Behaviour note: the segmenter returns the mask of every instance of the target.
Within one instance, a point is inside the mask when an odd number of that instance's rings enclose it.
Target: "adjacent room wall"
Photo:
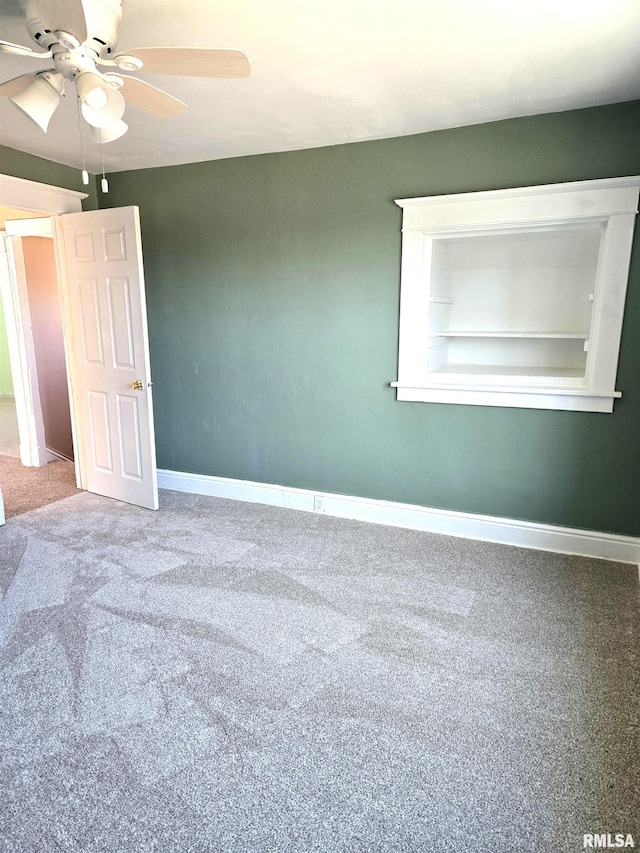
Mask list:
[[[640,441],[640,247],[636,238],[625,319],[617,387],[624,393],[613,414],[606,414],[397,402],[389,383],[396,379],[401,232],[397,198],[640,174],[640,102],[526,118],[388,140],[110,175],[109,204],[140,206],[146,274],[159,467],[633,535],[639,535]]]
[[[2,301],[0,298],[0,396],[5,395],[13,396],[14,393],[9,354],[4,311]]]
[[[22,241],[31,321],[38,378],[38,385],[44,428],[46,447],[63,457],[73,460],[73,448],[67,376],[53,240],[45,237],[23,237]]]

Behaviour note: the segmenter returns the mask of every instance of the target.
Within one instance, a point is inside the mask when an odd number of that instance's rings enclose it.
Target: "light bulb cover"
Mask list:
[[[96,87],[87,94],[85,102],[90,108],[96,110],[103,109],[107,103],[107,95],[103,88]]]
[[[28,86],[9,99],[18,107],[46,133],[50,119],[57,108],[60,102],[64,87],[64,79],[61,73],[53,71],[39,73]]]
[[[101,189],[102,193],[107,194],[109,189],[107,177],[103,177],[101,180]]]
[[[105,83],[99,73],[92,71],[84,71],[77,76],[75,81],[77,93],[82,104],[85,101],[88,95],[95,89],[104,87]]]
[[[95,72],[88,71],[80,74],[76,80],[76,86],[81,105],[81,111],[84,119],[92,128],[105,128],[121,119],[125,109],[125,102],[120,92],[112,85]]]
[[[105,144],[114,141],[124,135],[128,129],[128,124],[121,119],[103,128],[90,127],[90,132],[91,140],[97,144]]]

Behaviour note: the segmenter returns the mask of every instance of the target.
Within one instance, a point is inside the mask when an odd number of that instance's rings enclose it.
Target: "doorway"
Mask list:
[[[39,455],[41,465],[58,458],[73,461],[73,447],[69,398],[69,387],[66,366],[57,269],[52,236],[21,236],[13,239],[11,256],[13,263],[13,275],[20,279],[20,290],[24,297],[21,306],[24,335],[30,337],[29,345],[32,349],[33,361],[30,371],[30,387],[34,413],[42,422],[38,430],[43,450]],[[20,225],[30,223],[46,223],[44,219],[18,221]],[[17,222],[13,219],[7,227],[14,226]],[[13,366],[12,373],[18,373]]]
[[[7,236],[0,232],[0,286],[8,322],[17,332],[13,341],[14,387],[20,435],[20,456],[25,466],[41,467],[50,461],[45,443],[42,412],[31,388],[37,379],[36,352],[31,329],[24,259],[20,256],[24,236],[50,237],[54,246],[61,312],[76,482],[78,488],[151,509],[158,509],[157,475],[149,351],[139,214],[137,206],[81,212],[81,203],[86,194],[0,175],[0,207],[11,206],[41,218],[7,223]]]
[[[15,399],[14,374],[19,378],[21,373],[11,361],[11,356],[16,357],[15,347],[9,348],[9,338],[16,339],[18,329],[11,328],[8,335],[3,302],[0,298],[0,476],[5,520],[76,493],[71,422],[57,271],[52,236],[24,236],[14,241],[12,256],[14,263],[12,274],[22,276],[26,300],[20,319],[30,330],[35,360],[30,377],[30,395],[35,415],[40,412],[44,451],[38,455],[43,467],[23,466],[21,458],[21,440]],[[49,216],[27,211],[1,207],[0,212],[0,230],[4,231],[6,222],[49,222]],[[14,327],[17,319],[13,315],[10,320]]]
[[[4,230],[6,221],[35,220],[43,225],[42,236],[52,237],[51,215],[80,211],[86,194],[0,174],[0,208],[2,215],[0,222],[0,282],[10,356],[13,390],[20,445],[19,452],[23,465],[37,467],[58,458],[58,454],[47,451],[39,394],[33,395],[32,391],[38,383],[35,348],[31,335],[24,334],[31,328],[29,298],[24,287],[20,293],[10,277],[17,262],[22,265],[23,277],[25,259],[22,250],[22,240],[18,241],[17,259],[13,253],[9,254]],[[46,347],[42,346],[40,362],[46,361]],[[77,460],[75,466],[76,480],[80,486]],[[53,252],[53,240],[49,239],[49,251]],[[57,300],[57,270],[54,276]]]
[[[11,385],[12,397],[3,399],[3,409],[7,409],[14,403],[19,436],[19,456],[25,466],[40,466],[57,459],[74,460],[68,381],[65,358],[58,277],[50,218],[44,214],[35,219],[33,212],[0,207],[0,228],[5,231],[4,280],[2,284],[5,321],[4,326],[5,335],[0,345],[5,344],[0,365],[0,375],[6,378],[2,385]],[[35,432],[36,447],[29,447]],[[7,237],[5,229],[15,236]]]

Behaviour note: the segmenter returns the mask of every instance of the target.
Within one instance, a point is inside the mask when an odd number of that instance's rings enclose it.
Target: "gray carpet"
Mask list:
[[[84,493],[12,519],[0,531],[2,611],[0,706],[0,848],[4,851],[207,851],[266,853],[417,851],[569,853],[583,849],[583,833],[630,832],[640,847],[638,760],[638,578],[636,567],[486,544],[218,499],[163,492],[157,514]]]

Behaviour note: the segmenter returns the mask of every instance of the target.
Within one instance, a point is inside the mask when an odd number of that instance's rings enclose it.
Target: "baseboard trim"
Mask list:
[[[73,458],[65,455],[47,446],[46,448],[46,452],[49,457],[52,457],[47,461],[61,461],[74,462]]]
[[[543,524],[359,497],[336,494],[213,476],[158,470],[158,484],[160,488],[321,513],[339,517],[515,546],[604,559],[640,565],[640,537],[636,537]]]

